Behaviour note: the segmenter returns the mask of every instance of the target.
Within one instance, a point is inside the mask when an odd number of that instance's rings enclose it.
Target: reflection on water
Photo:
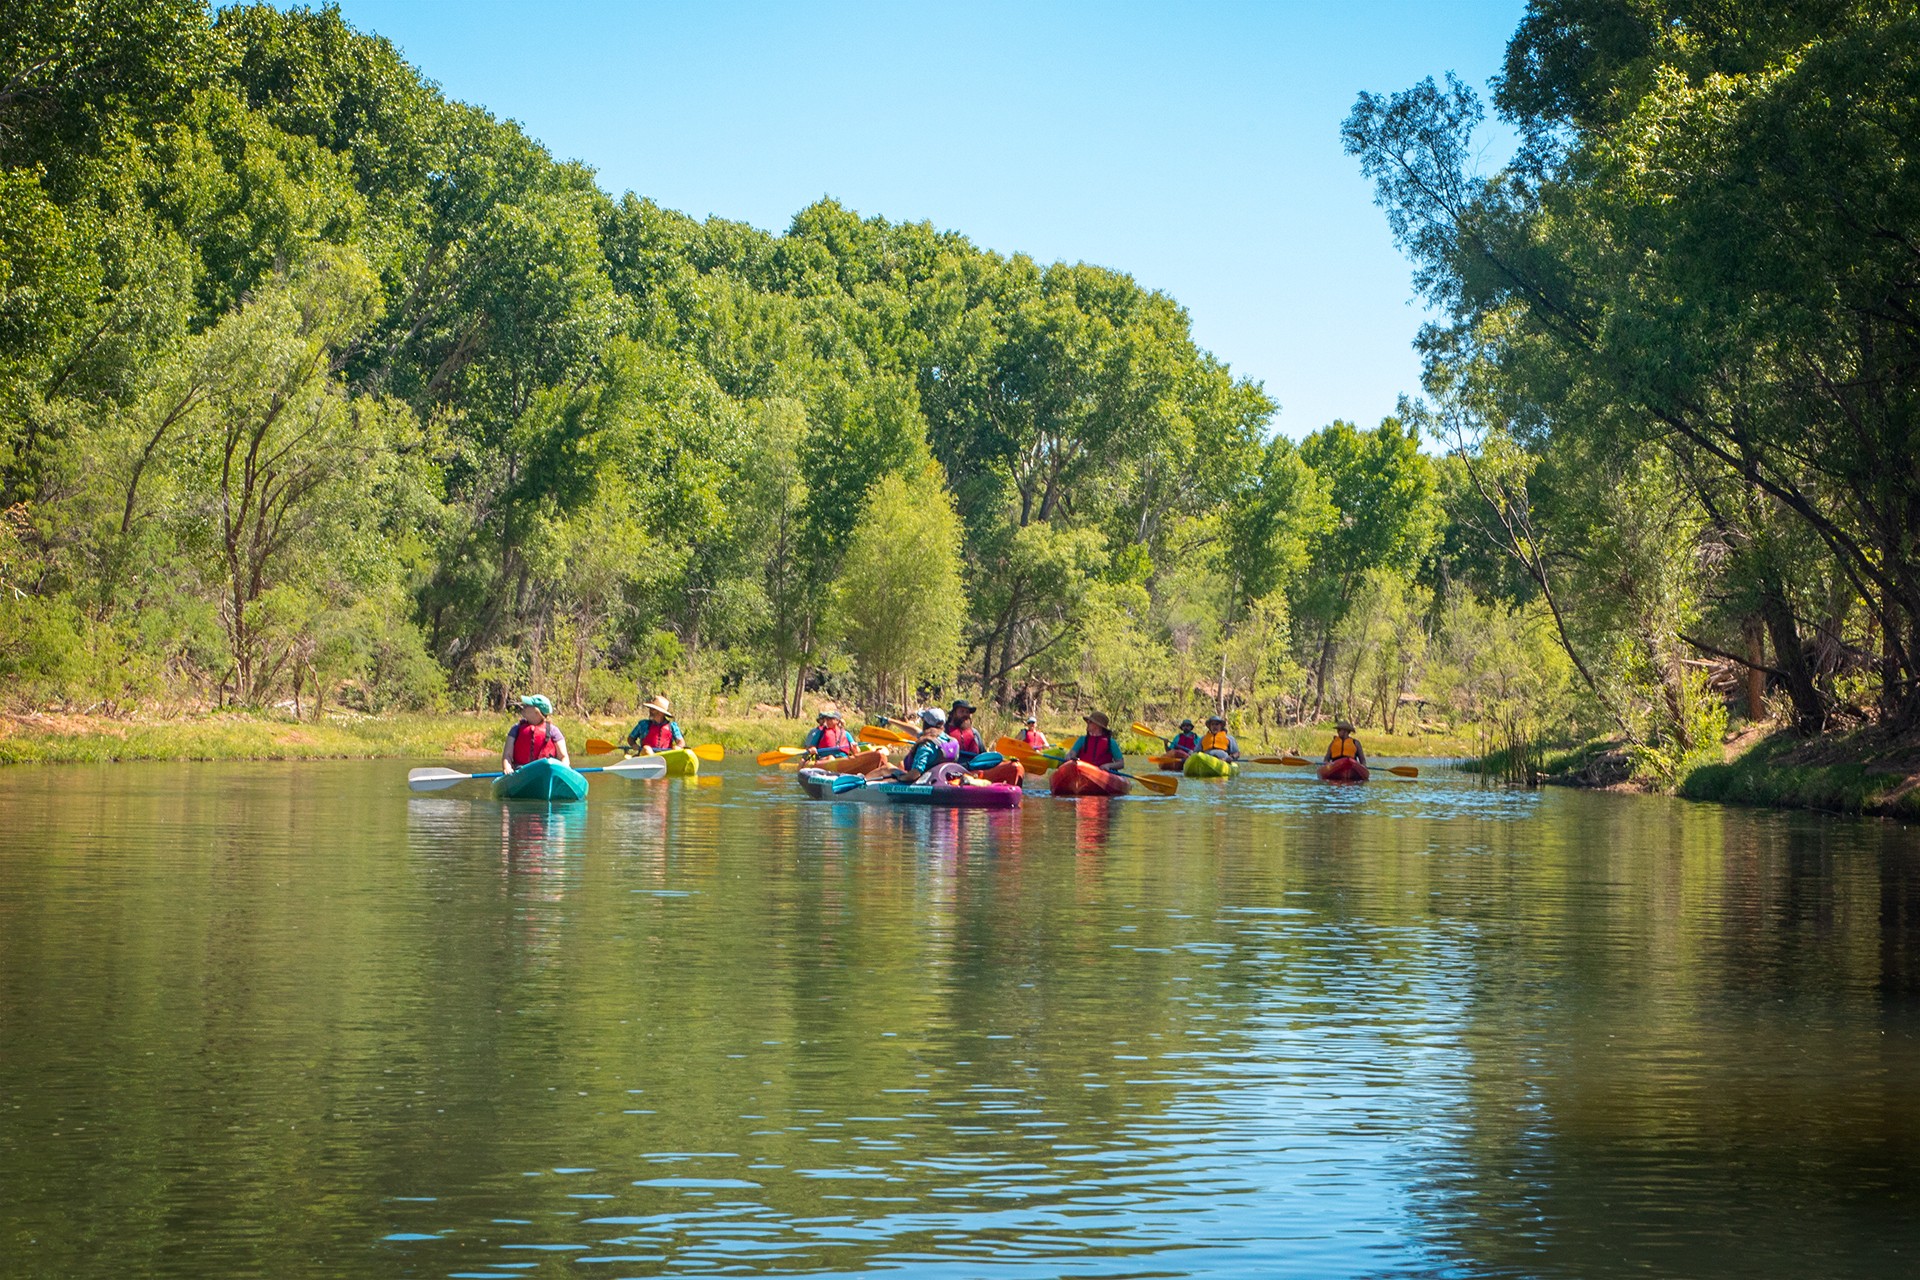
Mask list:
[[[598,784],[588,805],[496,804],[475,794],[407,795],[403,767],[358,763],[0,771],[0,1275],[306,1274],[524,1277],[905,1270],[928,1275],[1907,1276],[1920,1241],[1920,832],[1895,826],[1719,810],[1658,800],[1487,789],[1449,774],[1339,788],[1272,772],[1162,798],[1029,802],[1011,813],[805,802],[786,773],[740,769],[693,782]]]

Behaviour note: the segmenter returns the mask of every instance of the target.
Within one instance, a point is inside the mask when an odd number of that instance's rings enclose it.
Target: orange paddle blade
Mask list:
[[[1127,777],[1147,790],[1165,796],[1172,796],[1176,794],[1179,779],[1169,776],[1159,776],[1144,774],[1128,774]]]
[[[1262,756],[1253,758],[1255,763],[1272,765],[1311,766],[1314,762],[1290,754],[1281,756]]]
[[[1386,772],[1399,776],[1409,778],[1416,778],[1420,775],[1418,768],[1411,766],[1395,766],[1386,768]]]
[[[761,753],[756,756],[756,763],[762,766],[769,766],[778,765],[788,760],[805,754],[805,749],[797,747],[777,747]]]
[[[1130,728],[1136,733],[1165,742],[1169,741],[1166,735],[1161,734],[1141,722],[1132,722]]]
[[[585,744],[585,750],[587,755],[599,755],[612,753],[624,749],[619,745],[599,738],[589,738]]]

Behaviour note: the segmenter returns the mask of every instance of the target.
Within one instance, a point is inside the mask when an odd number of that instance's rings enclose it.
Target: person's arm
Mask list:
[[[635,748],[639,737],[643,729],[645,722],[644,720],[635,724],[630,730],[625,739],[625,745],[630,749]]]
[[[1354,738],[1355,756],[1356,761],[1361,765],[1365,765],[1366,761],[1366,754],[1359,740]]]
[[[670,745],[672,749],[684,749],[686,745],[685,739],[676,721],[670,722],[671,730]]]
[[[509,728],[505,737],[502,758],[502,772],[509,774],[515,770],[512,762],[513,744],[518,725]]]
[[[564,734],[555,726],[549,724],[549,731],[550,739],[556,744],[558,751],[557,761],[561,766],[570,768],[570,756]]]
[[[1065,761],[1077,761],[1086,739],[1083,735],[1074,741],[1065,754]]]

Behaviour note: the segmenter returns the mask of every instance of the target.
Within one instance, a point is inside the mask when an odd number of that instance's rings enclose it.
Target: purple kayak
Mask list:
[[[891,803],[929,805],[942,807],[1004,809],[1019,807],[1024,791],[1018,786],[1003,784],[915,785],[899,783],[879,784],[877,788]]]

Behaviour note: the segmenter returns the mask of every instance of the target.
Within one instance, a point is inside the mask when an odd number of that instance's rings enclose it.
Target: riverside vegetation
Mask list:
[[[815,203],[777,234],[601,192],[585,165],[556,161],[515,125],[455,101],[332,8],[22,0],[0,16],[0,683],[6,707],[127,717],[272,709],[300,720],[485,708],[536,685],[577,715],[617,716],[653,689],[699,716],[801,716],[808,696],[895,707],[956,689],[1059,716],[1087,704],[1153,720],[1223,704],[1256,741],[1341,713],[1378,732],[1441,731],[1526,763],[1557,742],[1617,738],[1640,777],[1671,787],[1720,757],[1730,714],[1807,733],[1870,723],[1895,737],[1920,723],[1920,442],[1914,433],[1915,19],[1909,5],[1825,5],[1788,21],[1764,6],[1532,4],[1493,95],[1522,146],[1497,174],[1467,171],[1480,100],[1456,81],[1359,101],[1345,131],[1441,319],[1423,334],[1428,394],[1374,427],[1328,423],[1296,444],[1275,431],[1277,405],[1194,344],[1180,306],[1111,269],[991,254],[959,234]]]

